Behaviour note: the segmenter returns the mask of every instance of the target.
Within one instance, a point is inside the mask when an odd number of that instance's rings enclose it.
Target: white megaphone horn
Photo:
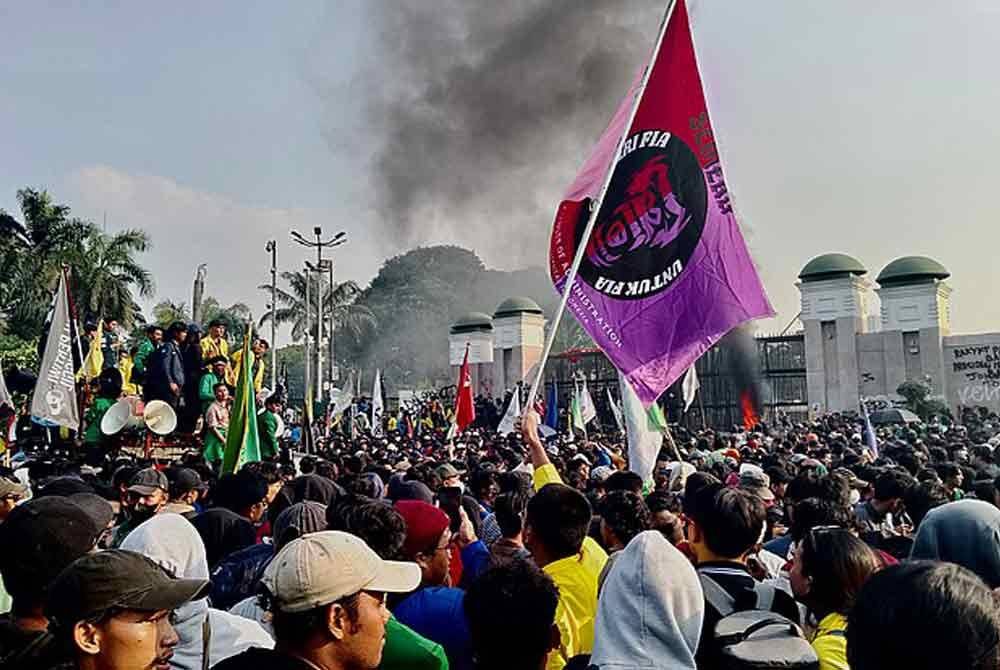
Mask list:
[[[166,435],[173,432],[177,425],[177,417],[175,412],[171,406],[165,402],[160,400],[153,400],[146,404],[143,416],[145,424],[150,431],[159,435]]]
[[[135,398],[123,398],[116,402],[103,416],[100,425],[101,431],[106,435],[114,435],[126,428],[135,428],[143,425],[143,420],[141,415],[136,412]]]

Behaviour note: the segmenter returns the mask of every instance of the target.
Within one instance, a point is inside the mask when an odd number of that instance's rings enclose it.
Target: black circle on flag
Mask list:
[[[685,269],[701,238],[705,223],[707,206],[707,188],[704,175],[693,151],[678,137],[659,131],[644,131],[633,134],[623,145],[624,157],[618,162],[581,263],[579,275],[585,282],[603,294],[626,300],[644,299],[667,289]],[[576,224],[575,241],[578,249],[587,221],[586,212]]]

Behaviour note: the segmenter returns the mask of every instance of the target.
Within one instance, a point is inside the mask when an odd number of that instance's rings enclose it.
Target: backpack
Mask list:
[[[736,612],[734,599],[720,584],[702,573],[700,579],[706,600],[721,616],[708,642],[720,670],[764,670],[780,668],[786,670],[819,670],[819,658],[798,625],[780,614],[770,611],[775,597],[775,587],[757,582],[754,588],[757,597],[755,609]]]

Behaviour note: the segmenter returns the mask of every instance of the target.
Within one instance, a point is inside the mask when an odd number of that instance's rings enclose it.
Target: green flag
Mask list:
[[[668,429],[668,422],[658,402],[654,402],[648,409],[648,419],[650,429],[655,430],[662,433]]]
[[[235,397],[233,402],[229,426],[227,431],[222,473],[230,473],[238,471],[245,463],[261,461],[252,364],[239,365],[240,370],[236,385]],[[252,333],[252,325],[247,331],[242,348],[242,361],[253,361],[253,353],[251,349]]]

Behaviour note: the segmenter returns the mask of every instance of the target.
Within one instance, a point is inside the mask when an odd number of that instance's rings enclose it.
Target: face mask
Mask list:
[[[134,506],[129,517],[134,521],[141,522],[149,519],[156,514],[158,510],[158,506],[152,506],[139,503]]]

